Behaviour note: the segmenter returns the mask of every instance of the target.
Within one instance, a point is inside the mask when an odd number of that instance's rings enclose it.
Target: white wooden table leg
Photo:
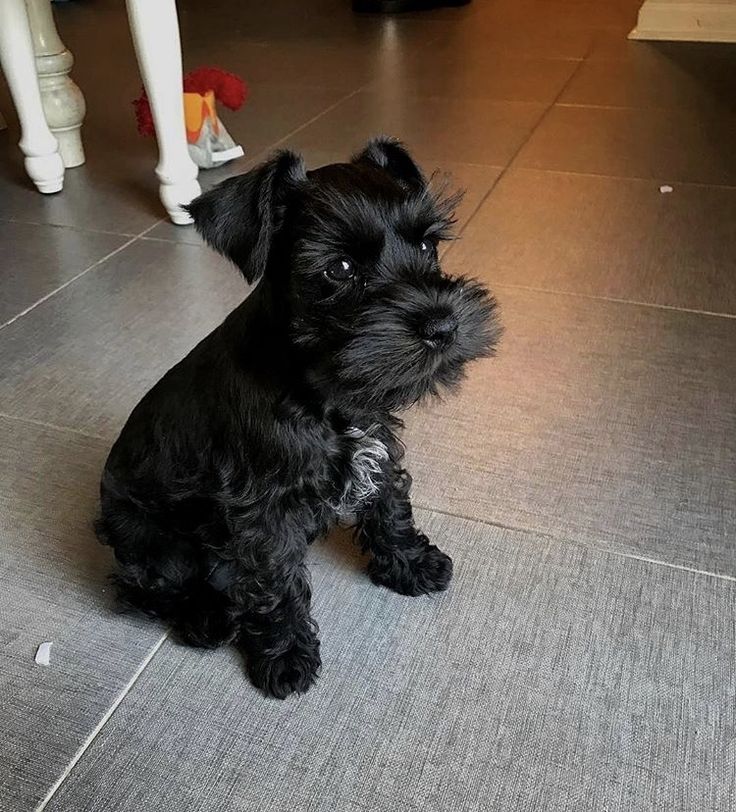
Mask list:
[[[0,60],[21,124],[21,136],[20,147],[25,156],[26,171],[41,193],[51,193],[60,191],[63,185],[64,169],[57,142],[49,129],[43,112],[34,59],[29,23],[24,0],[0,0]]]
[[[159,147],[159,162],[155,170],[160,182],[160,198],[172,221],[178,225],[190,224],[193,220],[179,207],[192,201],[201,191],[197,180],[198,170],[188,152],[184,120],[181,46],[175,0],[126,0],[129,22],[143,81],[150,104]]]
[[[82,165],[85,160],[80,131],[86,108],[82,92],[69,76],[73,63],[73,56],[65,47],[58,34],[52,13],[50,0],[25,0],[30,24],[41,96],[44,110],[49,127],[59,142],[59,150],[66,168]]]

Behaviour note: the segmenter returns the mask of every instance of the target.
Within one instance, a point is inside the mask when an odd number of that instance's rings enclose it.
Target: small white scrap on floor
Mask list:
[[[35,663],[39,665],[46,666],[50,666],[50,655],[52,642],[43,642],[38,647],[35,657]]]
[[[670,185],[661,185],[659,188],[660,193],[664,194],[673,192],[673,187]]]

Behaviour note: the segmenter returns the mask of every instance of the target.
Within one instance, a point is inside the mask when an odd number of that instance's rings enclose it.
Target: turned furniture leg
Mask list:
[[[179,207],[192,201],[201,191],[197,179],[198,169],[189,155],[185,130],[183,100],[183,84],[180,37],[175,0],[126,0],[129,21],[140,70],[150,104],[158,142],[160,159],[155,171],[160,181],[160,198],[172,221],[178,225],[191,224],[192,218]]]
[[[28,12],[42,102],[47,122],[59,145],[59,150],[66,169],[84,164],[85,159],[81,138],[81,126],[86,110],[85,101],[81,91],[69,76],[74,61],[71,53],[66,49],[57,32],[49,0],[25,0]]]
[[[49,129],[44,115],[34,59],[30,28],[24,0],[0,0],[0,60],[17,112],[21,127],[20,147],[25,157],[25,169],[41,193],[51,193],[60,191],[63,185],[64,169],[57,142]]]

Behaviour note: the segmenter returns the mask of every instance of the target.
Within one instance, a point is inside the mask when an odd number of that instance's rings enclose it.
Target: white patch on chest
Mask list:
[[[338,502],[334,507],[340,516],[349,516],[355,513],[360,506],[375,496],[381,487],[384,464],[390,458],[386,445],[372,434],[380,427],[374,425],[366,431],[350,426],[344,435],[350,440],[353,447],[350,466],[350,473]]]

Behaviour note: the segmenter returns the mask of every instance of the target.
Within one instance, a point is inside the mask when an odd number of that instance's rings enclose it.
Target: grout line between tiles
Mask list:
[[[73,758],[36,808],[34,812],[42,812],[47,806],[63,783],[68,777],[76,765],[97,736],[129,693],[170,634],[166,632],[156,643],[139,665],[129,681],[118,695],[110,707],[84,741]]]
[[[330,112],[341,104],[367,88],[371,84],[371,80],[359,86],[350,92],[343,96],[327,107],[283,136],[254,152],[248,160],[253,162],[247,171],[267,159],[268,155],[295,135],[318,120],[323,116]],[[165,240],[165,238],[147,238],[150,239],[156,239]]]
[[[619,557],[638,561],[707,577],[730,582],[736,583],[736,576],[729,575],[673,563],[657,559],[616,550],[609,547],[596,545],[596,549],[600,549],[609,554]],[[575,544],[584,544],[584,542],[574,542]]]
[[[731,320],[736,319],[736,314],[704,310],[657,303],[588,294],[571,291],[557,290],[511,283],[494,283],[494,289],[513,289],[541,293],[547,295],[557,295],[583,299],[659,310],[670,311]]]
[[[190,241],[182,239],[177,239],[169,237],[153,236],[141,236],[137,238],[142,242],[162,242],[179,245],[183,245],[196,248],[205,248],[209,247],[203,241],[199,242]],[[183,227],[176,227],[179,228],[187,228],[187,226]]]
[[[67,224],[43,222],[11,217],[0,217],[0,222],[8,224],[38,226],[52,228],[73,230],[85,233],[124,237],[135,237],[139,235],[134,232],[121,232],[105,229],[101,229],[85,227]]]
[[[0,419],[6,419],[24,423],[24,424],[37,426],[56,431],[69,433],[91,439],[103,441],[109,439],[102,436],[83,431],[70,427],[66,427],[34,419],[31,419],[2,412],[0,412]]]
[[[694,187],[706,189],[717,189],[736,190],[736,184],[726,184],[685,180],[676,180],[670,177],[647,177],[632,175],[612,175],[605,173],[587,172],[554,168],[527,166],[518,166],[513,169],[517,172],[528,172],[570,176],[575,177],[594,178],[598,179],[632,181],[655,185],[662,183],[668,183],[678,187],[683,186]]]
[[[158,221],[138,234],[125,241],[122,245],[105,255],[55,289],[51,291],[31,305],[20,312],[7,321],[0,325],[0,331],[32,311],[37,307],[79,279],[90,271],[124,250],[129,246],[158,225],[162,221]]]
[[[577,66],[563,84],[557,94],[544,111],[510,158],[505,166],[496,178],[489,189],[476,206],[458,233],[458,237],[462,235],[467,227],[513,165],[518,156],[549,114],[579,71],[589,55],[591,48],[584,58],[578,62]],[[444,254],[443,259],[452,250],[452,244]]]
[[[635,105],[619,105],[588,102],[584,103],[580,102],[557,102],[555,106],[565,108],[604,110],[642,112],[669,113],[673,114],[688,113],[698,113],[702,111],[684,106],[675,107],[671,106],[658,106],[655,104],[647,106]]]
[[[573,546],[591,549],[618,557],[637,561],[719,580],[736,583],[736,576],[719,573],[639,555],[614,549],[604,542],[595,540],[585,541],[581,539],[561,536],[539,529],[528,527],[511,525],[501,522],[430,507],[414,502],[414,508],[428,513],[432,513],[459,519],[517,533],[532,534],[543,538],[549,542],[555,542],[564,546]]]
[[[323,116],[327,114],[344,102],[356,95],[371,83],[368,82],[361,85],[349,93],[339,99],[302,124],[295,128],[285,135],[269,145],[259,152],[254,157],[256,158],[277,148],[298,133],[318,120]]]
[[[554,535],[546,531],[542,531],[538,529],[522,526],[512,525],[502,522],[489,519],[480,519],[467,515],[424,505],[417,501],[412,500],[412,504],[413,508],[423,511],[479,523],[499,529],[522,533],[531,533],[552,540],[557,540]]]

